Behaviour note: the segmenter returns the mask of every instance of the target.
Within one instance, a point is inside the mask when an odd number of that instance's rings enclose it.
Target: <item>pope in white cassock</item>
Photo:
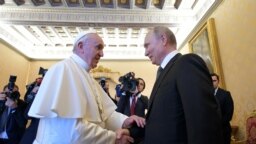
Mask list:
[[[145,125],[145,120],[142,118],[134,116],[128,117],[115,111],[116,107],[115,105],[98,83],[89,73],[91,69],[96,67],[101,57],[103,57],[103,52],[104,44],[102,39],[95,33],[82,33],[77,36],[74,44],[73,55],[69,58],[59,62],[50,68],[46,74],[29,112],[29,116],[40,118],[36,139],[34,140],[34,144],[116,144],[133,142],[133,139],[129,136],[129,132],[126,128],[130,126],[135,122],[142,127]]]

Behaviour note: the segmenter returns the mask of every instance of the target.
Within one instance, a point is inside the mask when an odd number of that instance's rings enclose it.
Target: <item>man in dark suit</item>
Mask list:
[[[211,75],[214,88],[215,89],[214,94],[216,97],[219,103],[221,108],[222,118],[222,125],[224,141],[224,144],[230,144],[231,138],[231,127],[230,122],[232,118],[234,109],[233,100],[229,91],[227,91],[219,87],[218,88],[219,82],[219,76],[215,73],[211,74]]]
[[[117,107],[116,111],[124,114],[128,116],[135,115],[142,117],[145,117],[145,111],[148,107],[148,97],[141,94],[141,93],[145,88],[145,83],[143,79],[141,78],[137,78],[137,90],[139,91],[134,94],[129,92],[125,93],[128,95],[122,96],[121,96],[119,101]],[[133,99],[134,101],[134,110],[131,110],[133,106]]]
[[[150,98],[148,112],[146,116],[146,122],[144,144],[222,144],[221,117],[219,106],[213,94],[213,87],[210,74],[204,61],[198,56],[194,54],[180,55],[176,49],[176,39],[172,31],[165,27],[159,26],[161,27],[156,27],[146,35],[144,44],[145,50],[145,55],[149,57],[153,64],[158,65],[162,71],[156,80]]]
[[[120,98],[119,102],[118,102],[116,111],[124,114],[128,116],[135,115],[142,117],[145,117],[145,114],[148,107],[148,97],[143,95],[142,96],[142,92],[145,88],[145,81],[141,78],[137,78],[136,81],[136,89],[137,89],[135,93],[127,92],[126,91],[126,95],[122,95]],[[135,126],[129,129],[130,135],[135,139],[134,144],[138,144],[139,143],[143,140],[144,135],[144,131],[143,127],[142,129],[134,125]]]
[[[1,97],[5,97],[6,100],[4,109],[0,115],[0,144],[18,144],[25,130],[26,125],[27,121],[24,116],[23,113],[24,115],[25,102],[19,99],[20,95],[18,91],[18,88],[15,84],[13,92],[7,94],[7,92],[9,92],[7,84],[4,89],[4,93],[1,93]]]

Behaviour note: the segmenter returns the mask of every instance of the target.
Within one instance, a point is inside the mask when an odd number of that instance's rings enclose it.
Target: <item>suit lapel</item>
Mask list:
[[[175,62],[181,55],[180,53],[179,53],[175,55],[168,63],[164,69],[159,76],[158,80],[157,78],[155,83],[155,85],[154,83],[153,89],[150,96],[149,103],[148,112],[146,118],[149,115],[154,99],[160,85],[166,75],[170,69],[171,69]]]

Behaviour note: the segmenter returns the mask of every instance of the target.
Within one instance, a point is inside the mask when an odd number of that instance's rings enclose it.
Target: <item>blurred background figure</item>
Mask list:
[[[20,144],[32,144],[36,136],[38,126],[39,122],[40,119],[28,116],[28,112],[32,104],[38,90],[41,82],[42,80],[42,78],[37,78],[36,81],[29,85],[27,92],[25,95],[25,102],[27,103],[27,107],[25,109],[24,113],[24,117],[28,120],[30,120],[30,124],[29,125],[26,129],[24,134],[21,140]]]
[[[134,79],[135,86],[135,90],[134,91],[132,90],[125,91],[124,90],[125,94],[120,94],[123,96],[121,96],[117,106],[117,110],[116,111],[120,112],[128,116],[135,115],[143,117],[145,117],[145,112],[148,106],[148,97],[143,95],[142,96],[142,92],[145,88],[145,81],[141,78],[136,78],[138,79]],[[124,84],[126,84],[125,82]]]
[[[39,122],[40,119],[33,117],[28,116],[28,113],[33,102],[35,98],[41,84],[44,76],[48,70],[49,69],[45,69],[41,67],[39,69],[39,73],[37,74],[41,75],[41,77],[36,78],[36,80],[28,85],[27,86],[27,90],[25,94],[24,99],[27,104],[27,106],[25,109],[24,115],[27,120],[30,120],[30,124],[29,125],[26,129],[24,134],[20,142],[20,144],[32,144],[36,136],[37,131]]]
[[[214,94],[216,97],[220,105],[222,117],[222,124],[224,140],[224,144],[230,144],[231,140],[231,127],[230,122],[232,118],[234,109],[233,99],[232,98],[230,92],[223,89],[219,87],[218,88],[219,82],[219,77],[216,73],[212,73],[211,75],[213,83],[214,89]]]
[[[25,129],[27,122],[23,114],[24,114],[25,102],[20,99],[19,100],[20,95],[18,86],[14,84],[14,81],[13,84],[9,84],[5,86],[4,87],[3,92],[1,92],[0,97],[3,101],[5,98],[5,107],[4,105],[2,111],[0,114],[0,144],[18,144],[25,130]]]
[[[115,98],[117,102],[118,103],[120,99],[120,97],[122,94],[121,88],[121,84],[117,84],[115,88],[115,93],[116,91]]]
[[[109,81],[105,78],[101,78],[99,82],[99,83],[103,89],[115,104],[117,104],[117,100],[110,95],[109,88]]]

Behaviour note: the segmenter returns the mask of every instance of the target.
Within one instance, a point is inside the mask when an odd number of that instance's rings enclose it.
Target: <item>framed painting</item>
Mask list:
[[[221,63],[218,51],[218,44],[216,32],[215,27],[215,23],[213,18],[211,18],[205,23],[204,23],[202,27],[196,33],[188,43],[189,45],[189,51],[198,55],[204,60],[210,72],[211,73],[215,73],[219,75],[220,77],[220,81],[219,86],[223,88],[225,88],[225,84],[222,70],[221,65]]]

